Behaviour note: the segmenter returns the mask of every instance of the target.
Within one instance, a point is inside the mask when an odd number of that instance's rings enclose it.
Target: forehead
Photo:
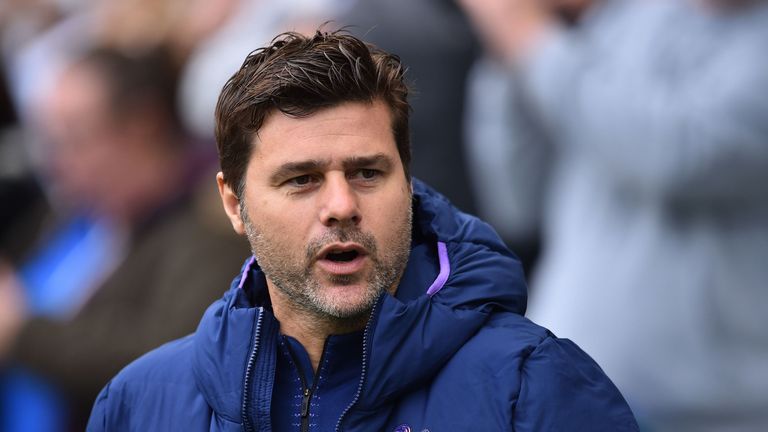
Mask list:
[[[324,109],[305,117],[291,117],[281,112],[275,112],[268,116],[254,139],[254,148],[252,160],[278,163],[298,159],[331,159],[365,153],[381,153],[397,157],[397,150],[392,129],[391,112],[387,105],[379,100],[372,103],[362,102],[350,102]]]

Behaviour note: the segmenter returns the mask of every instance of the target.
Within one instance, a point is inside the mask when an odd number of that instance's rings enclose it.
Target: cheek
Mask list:
[[[402,230],[405,230],[408,223],[408,216],[411,205],[411,201],[410,194],[399,195],[381,205],[374,207],[369,216],[371,219],[371,225],[378,231],[377,236],[382,244],[391,245],[402,238]]]
[[[308,232],[307,227],[310,226],[310,219],[313,215],[309,210],[295,206],[284,206],[278,205],[273,201],[266,199],[258,202],[258,207],[250,211],[249,215],[253,223],[257,227],[263,227],[262,233],[268,236],[273,242],[286,247],[294,249],[298,247],[302,248],[307,241]]]

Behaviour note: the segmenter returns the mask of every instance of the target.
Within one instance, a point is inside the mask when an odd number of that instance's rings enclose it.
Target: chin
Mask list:
[[[360,285],[339,285],[328,287],[324,287],[324,295],[319,304],[323,304],[321,308],[326,314],[338,319],[354,319],[368,314],[378,298],[378,294],[374,297],[365,284]]]

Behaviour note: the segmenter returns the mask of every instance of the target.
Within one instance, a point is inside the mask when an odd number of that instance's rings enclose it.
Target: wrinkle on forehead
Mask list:
[[[372,103],[364,102],[349,102],[336,106],[321,110],[306,117],[293,117],[277,111],[267,117],[259,131],[253,136],[258,143],[266,143],[291,137],[291,140],[299,142],[312,139],[333,137],[344,138],[369,138],[363,131],[379,134],[392,134],[391,115],[389,108],[384,102],[376,100]],[[376,122],[382,116],[388,121],[382,122]],[[371,130],[371,124],[380,126]],[[311,123],[311,127],[307,126]]]

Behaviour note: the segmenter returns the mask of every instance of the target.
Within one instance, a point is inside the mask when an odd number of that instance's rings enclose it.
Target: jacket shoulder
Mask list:
[[[186,380],[191,373],[191,367],[193,340],[192,334],[188,336],[169,342],[143,355],[124,368],[112,381],[124,385],[135,385],[139,383],[151,383],[155,386],[167,385]]]
[[[192,335],[168,343],[144,355],[127,366],[106,385],[97,398],[88,425],[88,431],[103,431],[175,430],[184,425],[189,426],[188,430],[203,430],[199,426],[207,425],[210,421],[210,409],[196,387],[192,369]]]
[[[555,430],[615,431],[638,431],[639,429],[633,414],[622,394],[595,361],[570,340],[558,338],[551,334],[547,338],[543,339],[523,362],[521,372],[522,378],[514,414],[515,430],[522,431]]]
[[[508,382],[499,384],[515,391],[520,387],[521,376],[518,372],[523,370],[525,364],[532,354],[544,343],[553,336],[548,330],[533,323],[519,314],[508,312],[492,314],[484,326],[456,352],[444,371],[450,373],[452,368],[474,371],[474,377],[491,375],[502,378]]]
[[[517,314],[503,313],[492,316],[486,325],[461,349],[443,371],[452,381],[463,376],[469,379],[462,387],[472,399],[477,400],[492,389],[496,401],[512,423],[516,431],[560,430],[609,431],[637,431],[638,427],[630,408],[619,391],[594,360],[570,340],[559,338],[546,329]],[[472,387],[477,387],[477,396],[471,396]]]

